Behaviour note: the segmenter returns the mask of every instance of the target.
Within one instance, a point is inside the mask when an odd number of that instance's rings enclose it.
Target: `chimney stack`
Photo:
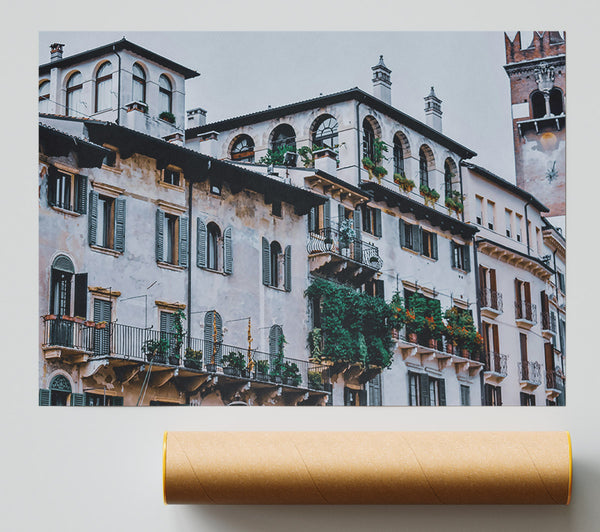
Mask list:
[[[64,44],[56,43],[52,43],[50,46],[51,53],[50,58],[51,62],[60,61],[63,57],[63,50]]]
[[[373,83],[373,95],[391,106],[391,77],[390,79],[391,70],[384,65],[383,55],[380,55],[378,64],[372,67],[373,75],[372,81]]]
[[[433,85],[429,94],[425,99],[425,106],[426,124],[441,133],[442,131],[442,114],[441,105],[442,101],[435,94]]]
[[[191,128],[206,125],[206,119],[207,111],[201,108],[195,108],[193,109],[187,110],[187,128]]]

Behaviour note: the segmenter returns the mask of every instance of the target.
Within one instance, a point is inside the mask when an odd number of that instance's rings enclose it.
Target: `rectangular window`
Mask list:
[[[422,247],[421,254],[427,257],[437,260],[438,256],[437,241],[437,234],[424,230],[422,230]]]
[[[96,245],[107,248],[114,248],[114,199],[106,196],[98,196],[97,213],[97,224]]]
[[[364,288],[364,292],[369,295],[376,297],[384,298],[384,281],[382,280],[375,279],[365,283]]]
[[[535,228],[536,235],[536,239],[538,254],[539,255],[541,256],[543,252],[543,244],[542,240],[541,231],[539,227]]]
[[[420,405],[420,395],[421,397],[420,388],[420,381],[419,374],[415,373],[409,372],[408,376],[409,378],[409,406],[416,406]]]
[[[482,197],[478,196],[476,196],[476,213],[475,211],[476,219],[476,223],[480,225],[482,225],[483,221],[483,201]]]
[[[564,355],[565,349],[565,339],[566,327],[565,320],[559,317],[558,321],[559,339],[560,350]]]
[[[185,217],[170,213],[157,209],[156,214],[156,260],[160,263],[166,263],[186,267],[188,266],[189,239],[188,237],[189,227],[189,219]]]
[[[183,185],[181,177],[181,172],[177,170],[166,168],[163,174],[163,179],[164,183],[170,184],[176,186]]]
[[[367,391],[363,389],[356,389],[345,387],[344,390],[344,406],[367,406]]]
[[[491,201],[488,200],[487,205],[487,225],[490,230],[494,230],[495,224],[495,203]]]
[[[400,243],[401,247],[415,251],[420,253],[421,249],[421,228],[417,225],[404,222],[401,218],[399,221],[399,227]]]
[[[535,406],[536,404],[535,399],[535,395],[526,393],[521,391],[520,396],[520,402],[521,406]]]
[[[367,233],[374,235],[372,236],[380,237],[382,236],[381,225],[381,210],[373,208],[363,204],[361,207],[362,211],[362,230]]]
[[[535,305],[532,305],[531,300],[531,286],[529,282],[522,281],[516,277],[515,282],[515,313],[516,319],[525,319],[529,321],[534,321],[535,317]]]
[[[512,213],[513,212],[506,208],[505,213],[505,214],[506,236],[510,238],[512,237]]]
[[[177,250],[178,217],[170,214],[165,214],[164,225],[164,252],[163,261],[172,264],[176,264]]]
[[[49,205],[70,211],[85,214],[87,206],[87,177],[63,172],[50,165],[48,172],[48,187],[47,196]]]
[[[557,271],[558,281],[558,285],[561,292],[566,293],[566,291],[565,274],[563,272]]]
[[[470,248],[467,244],[461,245],[451,240],[451,249],[452,267],[468,272],[470,271]]]
[[[500,386],[494,386],[490,384],[485,384],[485,404],[488,406],[502,406],[502,395]]]
[[[527,337],[528,336],[524,333],[520,333],[519,337],[520,339],[520,351],[521,361],[524,365],[528,363]]]
[[[368,388],[368,398],[370,406],[381,406],[382,404],[381,376],[381,374],[379,374],[369,381]]]
[[[464,406],[469,406],[471,405],[470,398],[470,386],[466,385],[461,385],[460,388],[461,405]]]
[[[515,214],[515,236],[517,241],[520,242],[522,241],[522,231],[523,219],[521,215],[517,214]]]

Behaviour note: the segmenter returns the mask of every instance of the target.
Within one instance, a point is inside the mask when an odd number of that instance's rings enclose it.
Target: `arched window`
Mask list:
[[[204,359],[206,364],[213,364],[220,365],[222,357],[223,325],[222,319],[219,313],[215,311],[210,311],[205,314],[204,325],[204,338],[205,348]]]
[[[531,100],[532,112],[533,118],[543,118],[546,114],[546,110],[545,99],[543,93],[539,91],[534,91],[531,96]]]
[[[550,102],[550,109],[552,114],[556,116],[561,114],[564,112],[563,103],[563,96],[561,90],[555,87],[551,90],[549,94]]]
[[[219,227],[214,223],[212,222],[207,225],[207,268],[215,270],[218,270],[219,266],[219,242],[221,234]]]
[[[419,153],[419,160],[420,182],[421,185],[429,186],[428,163],[427,156],[424,148],[421,146]]]
[[[62,375],[57,375],[52,380],[49,387],[50,391],[50,405],[65,406],[68,404],[68,399],[72,391],[71,385],[68,379]]]
[[[373,127],[370,122],[366,117],[363,122],[363,157],[373,158],[373,150],[375,137],[375,133]]]
[[[233,145],[231,151],[231,159],[237,161],[254,162],[254,143],[251,137],[247,135],[241,135],[234,140]]]
[[[404,174],[404,155],[401,140],[397,136],[394,137],[393,150],[394,172],[400,174]]]
[[[326,147],[333,148],[338,145],[338,124],[336,119],[330,115],[326,115],[318,119],[313,126],[313,140],[312,138],[313,145],[320,147]]]
[[[269,331],[269,355],[276,356],[282,350],[283,332],[281,325],[276,324],[272,325]]]
[[[272,151],[276,151],[286,146],[294,149],[295,151],[296,145],[295,130],[289,125],[287,124],[281,124],[274,129],[272,135],[271,147]]]
[[[51,269],[50,313],[60,316],[65,315],[71,315],[71,292],[72,278],[74,274],[74,267],[72,261],[64,255],[60,255],[54,260]]]
[[[270,258],[271,262],[270,266],[271,280],[270,284],[274,287],[279,287],[280,271],[280,265],[282,258],[282,250],[281,246],[277,241],[273,241],[270,245]]]
[[[39,113],[45,113],[49,112],[50,85],[50,80],[45,80],[40,83],[39,88]]]
[[[162,74],[159,78],[160,109],[160,112],[172,112],[172,85],[170,81],[166,75]]]
[[[83,104],[82,100],[83,84],[83,78],[80,72],[74,72],[67,81],[66,92],[66,116],[77,116],[81,114]]]
[[[146,98],[146,77],[144,69],[137,63],[135,63],[132,68],[132,96],[134,101],[144,102],[145,104]]]
[[[95,83],[95,112],[106,110],[111,108],[111,93],[112,77],[111,62],[104,62],[97,72]]]
[[[453,189],[452,182],[455,175],[454,173],[449,159],[446,159],[444,166],[444,173],[445,195],[446,198],[451,198]]]

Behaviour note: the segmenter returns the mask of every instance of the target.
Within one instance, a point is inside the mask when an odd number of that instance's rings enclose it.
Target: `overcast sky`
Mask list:
[[[424,99],[433,84],[437,95],[443,101],[443,133],[478,153],[475,161],[510,181],[514,181],[514,160],[511,124],[509,82],[505,70],[504,38],[502,32],[338,32],[319,33],[294,32],[41,32],[39,42],[40,63],[49,62],[49,44],[57,41],[65,44],[65,57],[87,49],[118,40],[123,37],[199,72],[202,76],[188,81],[186,87],[186,108],[203,107],[209,122],[310,98],[355,87],[371,92],[372,67],[383,53],[386,66],[392,70],[392,105],[424,122]],[[523,35],[523,46],[529,45],[530,33]]]

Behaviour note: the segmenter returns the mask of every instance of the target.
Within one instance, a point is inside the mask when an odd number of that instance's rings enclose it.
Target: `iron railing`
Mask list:
[[[75,321],[74,318],[56,316],[51,318],[49,317],[44,317],[44,326],[42,342],[43,345],[49,347],[53,346],[67,348],[77,351],[88,353],[93,352],[94,338],[97,330],[95,325],[87,325],[81,321]]]
[[[519,373],[521,381],[525,381],[535,385],[541,384],[541,367],[540,363],[527,361],[528,362],[519,362]]]
[[[488,288],[480,289],[480,301],[481,307],[486,308],[490,308],[500,313],[503,311],[503,303],[502,294],[494,290]]]
[[[355,237],[349,237],[332,228],[325,228],[309,232],[309,239],[307,245],[307,250],[309,254],[316,253],[332,253],[337,255],[346,257],[377,270],[381,269],[383,264],[379,254],[379,249],[374,245]]]
[[[546,370],[546,388],[548,389],[559,390],[563,389],[562,385],[564,381],[557,371],[553,370]]]
[[[525,301],[515,301],[515,315],[516,319],[526,320],[535,324],[537,323],[537,318],[536,305]]]
[[[503,354],[491,352],[485,353],[485,370],[503,376],[507,376],[507,356]]]
[[[542,330],[549,331],[556,333],[557,328],[556,321],[556,317],[554,313],[548,312],[541,312],[542,324]]]

